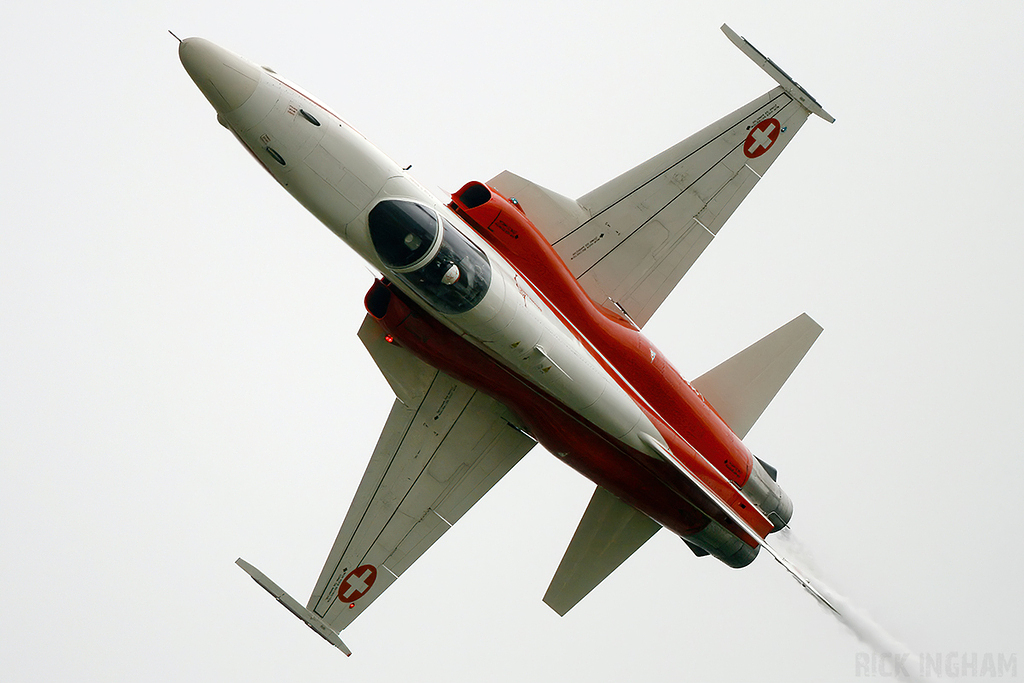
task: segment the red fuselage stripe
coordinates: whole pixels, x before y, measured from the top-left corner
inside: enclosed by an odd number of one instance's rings
[[[644,336],[623,317],[596,305],[584,292],[556,252],[518,207],[491,190],[491,200],[471,209],[459,201],[465,188],[453,197],[452,209],[491,243],[546,302],[557,316],[613,378],[651,418],[673,453],[679,458],[756,529],[765,533],[772,528],[770,522],[735,489],[746,482],[752,467],[752,454],[718,415]]]
[[[706,500],[697,486],[684,478],[668,463],[622,444],[573,411],[419,309],[389,284],[377,281],[366,297],[377,296],[378,288],[388,289],[387,313],[377,319],[386,333],[402,346],[433,366],[509,406],[523,421],[535,438],[585,476],[678,534],[690,535],[705,527],[708,518],[714,519],[751,545],[755,544],[742,530]],[[672,432],[666,440],[673,449],[685,449],[685,444]],[[768,532],[751,523],[760,534]],[[648,413],[648,418],[657,423],[658,418]]]

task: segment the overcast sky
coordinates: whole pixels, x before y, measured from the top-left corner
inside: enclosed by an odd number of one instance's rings
[[[855,681],[858,656],[868,651],[765,555],[740,572],[692,553],[669,532],[660,533],[563,619],[540,601],[594,487],[538,447],[342,635],[355,654],[347,659],[304,628],[232,563],[243,555],[305,603],[394,399],[356,337],[372,275],[352,252],[272,181],[231,137],[182,68],[168,31],[205,37],[274,69],[314,93],[439,194],[508,169],[570,197],[579,196],[775,86],[718,31],[726,21],[806,87],[838,120],[833,126],[813,117],[647,326],[646,333],[687,377],[694,377],[806,310],[825,330],[746,442],[776,468],[796,507],[792,528],[827,579],[915,652],[1024,658],[1020,530],[1024,211],[1022,197],[1024,6],[1020,2],[562,2],[285,2],[48,3],[13,0],[0,9],[4,142],[0,189],[0,680],[22,681]]]

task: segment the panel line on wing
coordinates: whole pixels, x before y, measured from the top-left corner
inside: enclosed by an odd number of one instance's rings
[[[645,227],[652,221],[656,219],[670,207],[672,203],[685,195],[689,191],[702,179],[714,169],[713,165],[692,183],[675,195],[660,208],[622,239],[611,249],[586,269],[580,273],[577,279],[581,278],[594,268]],[[697,219],[698,212],[690,219],[695,221],[714,237],[715,233]],[[743,144],[742,142],[721,158],[718,163],[725,159]]]
[[[732,132],[732,128],[723,131],[695,149],[682,158],[678,159],[662,171],[653,175],[645,181],[602,210],[555,242],[553,246],[557,245],[573,234],[596,220],[602,215],[662,176],[678,165],[682,164],[707,147]],[[712,165],[692,183],[664,206],[658,213],[662,211],[670,204],[687,191],[701,179],[713,170],[713,168],[742,144],[732,148],[728,153],[721,157],[717,163]],[[768,107],[781,97],[792,101],[792,99],[785,91],[781,91],[777,96],[755,110],[755,111]],[[647,221],[645,221],[637,230],[643,227]],[[625,242],[628,236],[619,243]]]
[[[388,474],[397,461],[397,455],[409,434],[415,423],[415,416],[419,409],[418,406],[412,420],[410,420],[402,434],[398,445],[392,458],[385,469],[374,491],[373,498],[376,498],[379,492],[387,479]],[[402,502],[404,502],[411,492],[413,486],[410,486],[403,496],[402,501],[398,503],[371,543],[367,547],[366,551],[355,564],[356,567],[363,562],[365,558],[373,548],[375,544],[387,529],[388,525],[398,513]],[[337,572],[338,567],[344,559],[356,537],[355,533],[348,541],[343,551],[339,556],[338,565],[334,567],[333,572]],[[432,380],[426,393],[428,394],[434,387],[440,377],[448,377],[438,372]],[[357,528],[361,526],[372,509],[368,506],[362,513]],[[325,586],[324,590],[317,599],[318,606],[330,590],[330,584]],[[413,485],[426,470],[437,451],[431,455],[423,469],[418,475]],[[460,417],[468,406],[469,400],[459,413]],[[450,427],[441,443],[441,445],[451,432]],[[389,569],[389,573],[395,574]]]
[[[576,277],[580,279],[613,253],[652,221],[656,219],[663,213],[676,201],[692,190],[700,181],[713,172],[715,168],[742,146],[745,142],[741,141],[731,148],[688,185],[672,197],[607,252]],[[578,230],[589,224],[603,214],[618,205],[629,197],[667,173],[677,166],[685,163],[689,158],[720,138],[732,132],[732,129],[727,129],[685,157],[677,161],[660,173],[649,179],[632,191],[597,214],[589,221],[579,226]],[[782,98],[792,101],[791,97],[784,92],[768,102],[767,106]],[[701,212],[697,211],[692,218],[713,236],[716,235],[695,217]],[[737,171],[722,187],[726,187],[741,171]],[[709,203],[714,199],[713,195],[704,205]],[[762,175],[755,173],[760,180]],[[745,163],[743,167],[750,168]]]
[[[357,566],[365,562],[366,558],[375,547],[380,538],[387,532],[390,524],[400,512],[404,503],[409,497],[422,477],[429,469],[437,453],[441,451],[446,441],[451,437],[455,425],[462,416],[468,409],[474,396],[479,392],[474,391],[470,395],[456,417],[450,424],[446,433],[415,478],[373,539],[367,547],[366,552],[353,564]],[[424,515],[431,512],[450,528],[454,525],[447,520],[431,507]],[[399,450],[404,444],[407,436],[415,421],[415,418],[406,429],[399,445]],[[432,389],[438,377],[448,377],[439,372],[432,383],[430,389]],[[325,588],[319,599],[322,600],[329,588]],[[397,579],[398,575],[388,567],[388,571]],[[345,555],[343,552],[339,557],[339,566]],[[354,540],[354,535],[346,548],[346,552]],[[381,482],[377,487],[378,491],[384,480],[383,476]],[[387,469],[397,459],[393,458]],[[333,572],[337,572],[336,565]],[[364,517],[368,513],[364,512]],[[383,562],[381,566],[386,566]]]
[[[430,507],[430,511],[434,513],[437,517],[449,527],[454,525],[450,522],[435,509]]]
[[[392,457],[384,471],[374,491],[373,498],[375,498],[383,485],[392,467],[395,464],[397,457]],[[400,437],[398,449],[404,443],[410,431],[413,427],[415,419],[415,412],[418,412],[418,406],[416,411],[414,411],[413,418],[406,426],[404,431]],[[442,377],[441,373],[437,373],[431,381],[426,393],[428,394],[433,388],[439,377]],[[365,520],[366,516],[369,512],[370,508],[366,508],[360,518],[359,525]],[[350,546],[353,539],[349,539]],[[345,552],[349,549],[346,545]],[[395,453],[397,456],[398,448]]]

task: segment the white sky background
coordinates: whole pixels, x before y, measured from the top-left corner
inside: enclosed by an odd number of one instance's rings
[[[325,101],[430,187],[453,191],[470,179],[486,180],[506,168],[571,197],[578,196],[774,87],[717,29],[724,20],[792,74],[838,119],[833,126],[813,117],[647,327],[647,334],[691,378],[806,310],[826,331],[746,441],[776,467],[795,504],[794,529],[838,588],[917,652],[1023,654],[1020,524],[1024,211],[1021,200],[1023,5],[1017,2],[571,2],[477,2],[245,3],[177,2],[6,3],[0,11],[4,140],[0,187],[0,677],[4,681],[634,681],[855,681],[855,657],[865,650],[766,556],[740,572],[693,554],[669,532],[659,534],[563,619],[540,601],[589,498],[593,486],[538,447],[342,636],[356,653],[348,660],[305,629],[232,564],[243,555],[304,603],[340,524],[394,398],[355,336],[372,277],[353,253],[276,185],[225,130],[182,68],[168,30],[205,37],[278,71]]]

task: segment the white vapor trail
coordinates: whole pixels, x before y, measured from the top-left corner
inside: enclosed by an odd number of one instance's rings
[[[838,611],[824,610],[838,619],[858,640],[871,648],[876,654],[876,659],[861,663],[874,670],[864,675],[883,675],[909,681],[927,681],[921,675],[920,661],[907,646],[890,634],[863,610],[829,586],[822,580],[820,571],[806,547],[789,528],[785,528],[773,537],[782,543],[774,544],[777,549],[780,544],[785,551],[785,558],[799,569],[813,585]]]

